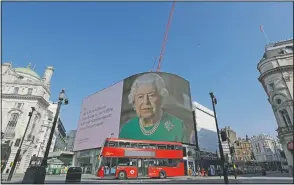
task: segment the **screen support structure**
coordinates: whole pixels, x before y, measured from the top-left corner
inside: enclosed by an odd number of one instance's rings
[[[195,164],[196,165],[195,169],[197,169],[194,171],[197,171],[198,166],[200,166],[200,151],[198,139],[197,127],[196,116],[196,112],[194,111],[192,111],[193,117],[194,126],[195,138],[196,151]]]

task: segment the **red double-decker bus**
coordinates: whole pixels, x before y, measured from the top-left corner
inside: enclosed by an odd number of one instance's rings
[[[97,174],[98,177],[104,177],[105,174],[112,174],[115,178],[122,179],[142,177],[146,177],[155,178],[153,177],[164,178],[174,176],[184,176],[184,167],[182,145],[183,144],[176,142],[144,141],[140,140],[131,140],[123,139],[107,138],[104,145],[101,149],[100,159]]]

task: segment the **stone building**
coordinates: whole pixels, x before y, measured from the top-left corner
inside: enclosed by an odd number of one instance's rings
[[[36,155],[43,156],[45,151],[46,145],[48,141],[48,137],[43,138],[45,134],[49,135],[52,125],[53,117],[55,113],[49,110],[52,103],[49,100],[51,92],[50,91],[50,84],[53,73],[53,67],[46,67],[43,77],[39,76],[30,65],[26,67],[13,68],[11,63],[3,63],[1,72],[2,82],[2,107],[1,114],[2,120],[1,124],[3,135],[3,142],[9,143],[10,149],[9,157],[5,161],[5,165],[2,166],[2,173],[9,173],[12,163],[14,159],[27,125],[29,124],[23,143],[21,150],[21,157],[16,167],[16,173],[24,173],[31,162],[32,156]],[[28,123],[29,118],[28,114],[32,111],[31,107],[35,108],[31,121]],[[54,147],[54,141],[50,147]]]
[[[54,152],[59,151],[65,151],[67,143],[66,136],[66,131],[63,125],[61,120],[59,118],[58,123],[57,129],[55,133],[56,139],[54,148]]]
[[[280,154],[281,154],[282,149],[281,145],[278,140],[269,135],[265,134],[259,134],[259,135],[251,137],[251,141],[253,153],[255,158],[256,162],[263,164],[266,164],[266,166],[272,169],[279,169],[281,166],[282,159]]]
[[[278,126],[277,130],[279,139],[281,143],[287,159],[289,167],[289,170],[293,172],[293,39],[291,39],[270,44],[265,47],[265,52],[257,67],[260,73],[258,80],[262,85],[268,97],[268,100],[272,107]]]
[[[249,162],[253,160],[252,153],[252,148],[251,143],[248,137],[246,135],[246,139],[238,139],[238,140],[234,142],[234,150],[235,148],[234,160],[236,163],[241,161],[244,162]]]
[[[237,139],[237,135],[235,131],[233,130],[232,129],[230,126],[226,126],[226,127],[221,129],[221,131],[225,131],[227,135],[228,140],[226,141],[222,141],[223,152],[224,152],[225,157],[226,161],[230,163],[234,161],[232,158],[233,157],[230,152],[230,147],[234,146],[234,143]]]

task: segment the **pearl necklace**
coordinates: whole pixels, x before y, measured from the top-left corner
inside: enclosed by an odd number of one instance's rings
[[[163,114],[161,110],[160,118],[159,121],[156,122],[151,130],[146,130],[141,122],[139,120],[140,128],[141,130],[144,135],[149,136],[153,134],[154,134],[154,133],[157,129],[159,125],[162,118],[162,114]]]

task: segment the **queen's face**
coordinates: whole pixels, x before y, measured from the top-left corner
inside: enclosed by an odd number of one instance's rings
[[[145,84],[147,85],[141,85],[137,87],[134,100],[134,104],[136,112],[139,117],[147,119],[151,119],[159,112],[161,107],[161,103],[160,96],[158,92],[154,86],[150,84]]]

